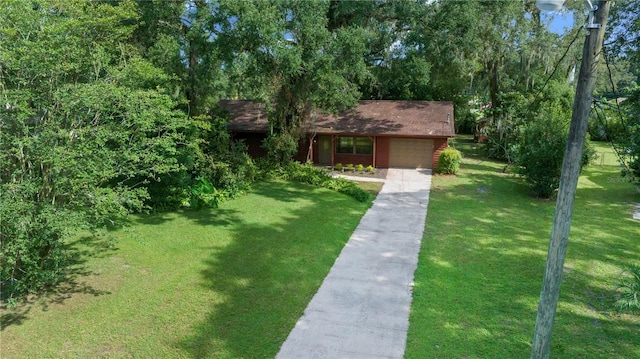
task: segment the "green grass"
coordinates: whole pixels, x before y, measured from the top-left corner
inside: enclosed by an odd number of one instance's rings
[[[2,311],[1,358],[90,357],[190,358],[270,358],[274,356],[324,278],[370,203],[361,203],[345,195],[301,184],[278,182],[257,184],[252,193],[221,205],[218,209],[170,213],[135,217],[127,229],[111,232],[114,242],[87,237],[78,239],[72,245],[79,256],[74,278],[55,294],[36,299],[12,312]],[[112,243],[115,247],[105,251],[99,250]],[[368,189],[375,192],[375,185]]]
[[[529,358],[555,203],[529,198],[526,187],[516,175],[503,173],[504,164],[487,160],[478,154],[478,145],[462,140],[456,145],[465,155],[459,176],[434,176],[425,232],[416,274],[406,358]],[[640,263],[640,222],[631,219],[632,202],[640,202],[640,196],[631,185],[619,178],[620,169],[607,145],[596,144],[599,153],[605,153],[605,157],[583,171],[576,199],[560,300],[556,317],[551,351],[553,358],[640,358],[640,316],[616,313],[613,309],[615,286],[623,270],[631,263]]]

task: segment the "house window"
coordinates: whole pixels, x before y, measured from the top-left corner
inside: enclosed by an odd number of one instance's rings
[[[355,153],[358,154],[373,154],[373,142],[371,138],[367,137],[356,137],[355,140],[356,144],[355,145]]]
[[[354,153],[354,138],[352,137],[340,137],[337,139],[336,146],[336,153],[346,154],[350,154]]]
[[[373,154],[373,142],[371,138],[367,137],[339,137],[336,142],[336,153],[343,154],[361,154],[368,155]]]

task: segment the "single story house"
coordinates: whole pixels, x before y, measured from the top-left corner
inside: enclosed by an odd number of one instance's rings
[[[407,101],[370,100],[359,102],[358,107],[335,114],[326,115],[321,113],[313,114],[310,123],[306,125],[306,137],[300,141],[299,152],[294,158],[301,161],[310,160],[316,164],[333,166],[337,163],[371,165],[378,168],[400,167],[415,168],[436,168],[439,152],[448,146],[448,139],[454,137],[454,118],[453,103],[444,101]],[[219,104],[231,114],[227,127],[234,140],[244,140],[248,147],[250,155],[257,157],[263,155],[262,140],[271,132],[264,104],[241,100],[222,100]]]

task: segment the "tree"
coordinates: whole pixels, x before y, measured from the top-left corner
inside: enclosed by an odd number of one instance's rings
[[[623,174],[640,187],[640,106],[638,102],[640,98],[640,43],[640,2],[627,0],[618,2],[612,10],[611,30],[605,48],[608,55],[618,63],[622,61],[628,63],[630,71],[634,77],[634,81],[625,87],[616,89],[616,95],[627,99],[620,103],[620,111],[614,106],[615,112],[610,109],[609,113],[618,112],[613,114],[618,120],[612,121],[607,119],[607,123],[616,122],[622,127],[620,131],[614,132],[614,136],[609,137],[619,156],[620,161],[624,168]]]
[[[490,140],[487,146],[488,154],[492,157],[510,160],[512,156],[510,151],[516,143],[525,120],[522,104],[539,91],[554,70],[561,54],[557,49],[565,47],[567,40],[549,32],[545,27],[534,1],[514,2],[474,1],[437,1],[426,6],[423,21],[419,21],[403,40],[403,49],[406,53],[419,55],[428,66],[428,82],[421,91],[427,99],[440,100],[445,99],[454,101],[456,105],[457,122],[468,122],[460,126],[469,130],[474,127],[475,118],[469,111],[470,103],[491,104],[484,114],[491,119],[487,128]],[[564,78],[566,74],[565,68],[571,67],[567,59],[557,65],[563,70],[553,73],[554,80]]]
[[[233,77],[232,82],[242,82],[233,86],[242,92],[238,96],[268,103],[269,120],[275,136],[290,136],[297,140],[302,133],[301,127],[311,122],[313,112],[321,110],[330,112],[354,106],[360,98],[359,83],[369,75],[364,58],[366,47],[367,33],[364,27],[345,20],[352,12],[346,7],[359,5],[340,2],[318,1],[295,2],[286,1],[252,2],[220,1],[212,13],[209,27],[216,30],[216,48],[224,61],[223,66]],[[274,139],[274,143],[289,142]]]
[[[21,294],[54,284],[63,277],[66,264],[65,240],[76,231],[115,223],[130,212],[141,209],[149,197],[147,186],[163,175],[182,170],[179,158],[187,148],[181,145],[185,141],[186,116],[175,108],[176,103],[165,93],[169,77],[135,53],[130,41],[137,19],[135,3],[127,0],[114,5],[105,2],[85,3],[68,0],[44,0],[34,4],[17,1],[3,3],[3,15],[0,19],[0,103],[0,281],[4,298],[15,301]]]

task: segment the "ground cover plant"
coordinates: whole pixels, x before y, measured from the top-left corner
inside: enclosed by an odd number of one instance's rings
[[[525,182],[516,175],[502,172],[505,164],[488,160],[474,153],[480,145],[458,141],[457,146],[464,154],[459,176],[434,176],[425,231],[415,280],[406,358],[520,358],[529,357],[555,202],[531,198]],[[597,144],[596,149],[601,157],[583,171],[576,200],[561,295],[555,322],[551,353],[553,358],[640,358],[640,316],[616,311],[615,306],[617,283],[629,265],[640,262],[640,223],[631,218],[632,202],[640,202],[640,196],[632,185],[620,177],[620,168],[607,145]]]
[[[220,204],[217,209],[189,210],[133,217],[128,228],[111,232],[106,238],[80,237],[71,245],[78,256],[73,271],[76,276],[58,291],[45,298],[34,299],[13,311],[2,310],[2,358],[75,357],[270,358],[274,356],[322,281],[371,202],[361,202],[341,193],[299,183],[274,181],[255,184],[251,193]],[[379,184],[364,187],[370,193],[378,192]]]

